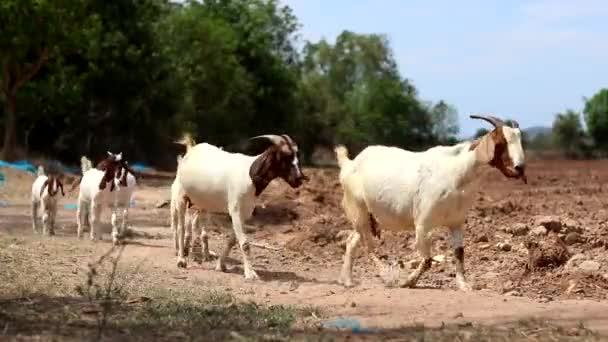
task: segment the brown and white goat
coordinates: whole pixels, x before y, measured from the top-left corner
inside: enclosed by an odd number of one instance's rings
[[[62,196],[65,196],[60,174],[46,174],[43,167],[39,165],[37,177],[32,185],[31,204],[32,225],[34,233],[37,233],[39,229],[38,214],[40,209],[42,212],[43,235],[55,235],[55,223],[58,201],[58,194],[60,191]]]
[[[352,286],[352,271],[354,254],[361,240],[368,253],[382,272],[386,266],[373,252],[373,232],[378,227],[390,230],[416,230],[416,247],[422,259],[417,269],[399,285],[413,288],[419,278],[431,265],[431,233],[434,227],[448,226],[455,257],[457,285],[464,290],[471,289],[464,275],[464,254],[463,225],[472,202],[471,189],[480,169],[485,165],[489,165],[501,171],[506,177],[526,180],[524,171],[525,157],[521,142],[521,132],[516,122],[510,128],[500,118],[474,115],[470,117],[490,122],[495,129],[473,142],[467,142],[452,146],[438,146],[422,152],[413,152],[398,148],[378,145],[368,147],[351,160],[345,147],[339,146],[335,150],[340,168],[340,182],[344,191],[342,203],[346,216],[355,229],[348,239],[340,280],[346,286]]]
[[[113,229],[112,233],[113,243],[118,244],[120,236],[116,218],[116,212],[117,194],[121,188],[125,184],[129,191],[128,196],[123,196],[130,198],[135,183],[134,178],[130,183],[127,172],[135,174],[124,161],[122,157],[122,153],[115,154],[108,152],[108,157],[92,168],[90,162],[84,157],[81,158],[82,176],[78,181],[74,183],[71,190],[80,185],[78,201],[77,220],[78,227],[77,232],[78,239],[82,237],[83,228],[90,225],[90,237],[92,241],[98,239],[97,235],[99,222],[104,207],[111,207],[113,211],[112,218],[112,223]]]
[[[257,157],[227,152],[215,146],[205,143],[194,145],[192,140],[186,141],[187,151],[178,166],[175,183],[172,189],[172,225],[177,227],[178,252],[177,267],[186,267],[187,263],[184,254],[185,215],[189,200],[197,208],[210,212],[228,212],[232,219],[233,232],[219,258],[216,269],[225,272],[225,259],[232,248],[238,241],[243,259],[245,279],[259,279],[249,260],[250,245],[244,232],[243,225],[252,215],[256,199],[274,178],[282,178],[293,188],[299,187],[306,178],[301,171],[299,162],[297,145],[288,135],[265,135],[254,138],[265,139],[273,144]]]

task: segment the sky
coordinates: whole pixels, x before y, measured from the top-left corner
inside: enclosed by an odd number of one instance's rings
[[[583,97],[590,97],[600,89],[608,86],[608,0],[392,0],[281,0],[292,8],[301,25],[300,39],[314,41],[324,38],[332,42],[344,29],[359,33],[382,33],[388,37],[402,76],[413,81],[422,99],[433,101],[444,100],[455,106],[459,113],[460,136],[467,137],[486,124],[467,118],[472,113],[490,113],[499,117],[516,119],[522,127],[551,126],[555,114],[568,109],[583,110]]]

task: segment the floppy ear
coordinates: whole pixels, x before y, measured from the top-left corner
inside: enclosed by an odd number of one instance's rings
[[[495,147],[496,143],[493,137],[493,133],[489,133],[481,137],[475,149],[476,157],[479,162],[487,164],[491,162],[494,158],[495,152]]]

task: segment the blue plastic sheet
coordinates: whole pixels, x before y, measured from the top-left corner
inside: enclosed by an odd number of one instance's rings
[[[129,166],[135,171],[141,171],[145,170],[150,169],[150,166],[142,163],[134,163]]]
[[[74,210],[78,208],[78,205],[74,203],[67,203],[69,204],[64,204],[64,208],[70,210]]]
[[[326,328],[344,329],[348,329],[355,333],[360,333],[371,332],[371,330],[366,328],[362,328],[360,323],[357,319],[339,318],[341,319],[336,319],[322,322],[322,325]]]
[[[0,167],[10,168],[24,171],[29,172],[35,174],[37,173],[37,168],[28,161],[26,160],[22,160],[14,162],[8,162],[0,160]]]

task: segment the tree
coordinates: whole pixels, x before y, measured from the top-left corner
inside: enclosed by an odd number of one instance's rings
[[[423,102],[417,96],[416,88],[400,75],[387,38],[383,35],[371,34],[358,34],[344,30],[337,38],[333,45],[324,40],[314,43],[307,43],[304,50],[300,95],[307,103],[300,106],[299,121],[305,123],[307,138],[322,144],[344,143],[349,145],[354,150],[373,143],[400,146],[412,149],[421,149],[441,140],[446,140],[457,131],[455,110],[443,101],[433,106]]]
[[[26,83],[34,78],[47,63],[51,59],[58,54],[66,41],[66,36],[77,29],[78,25],[82,20],[82,9],[81,2],[76,0],[64,0],[60,2],[48,0],[3,0],[0,4],[0,33],[0,63],[2,67],[1,93],[4,104],[4,141],[1,159],[10,160],[16,157],[18,112],[17,101],[18,92]]]
[[[566,112],[557,114],[553,124],[553,133],[556,145],[563,149],[568,157],[575,157],[581,150],[584,134],[580,119],[580,114],[571,110],[567,110]]]
[[[584,118],[590,135],[593,139],[596,145],[604,149],[608,149],[608,88],[604,88],[599,91],[590,99],[584,99],[585,103],[584,110]]]
[[[476,132],[474,136],[475,139],[479,138],[489,133],[489,130],[485,128],[479,128]]]
[[[430,110],[433,122],[433,133],[440,144],[446,144],[452,142],[459,130],[458,121],[458,114],[456,109],[442,100],[430,108]]]

